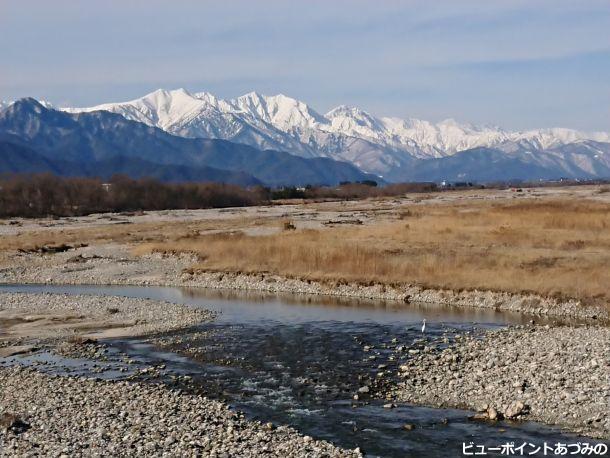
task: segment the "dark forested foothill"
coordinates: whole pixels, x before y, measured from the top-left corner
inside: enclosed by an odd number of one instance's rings
[[[106,182],[91,178],[62,178],[49,174],[38,174],[34,175],[16,175],[0,177],[0,217],[76,216],[102,212],[112,212],[146,210],[213,208],[256,205],[265,202],[266,192],[260,188],[245,189],[235,185],[215,183],[193,183],[169,184],[146,178],[136,180],[123,176],[115,176]]]

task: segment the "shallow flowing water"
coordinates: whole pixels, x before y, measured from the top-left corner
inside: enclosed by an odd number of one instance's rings
[[[462,443],[497,447],[508,442],[537,444],[562,442],[591,441],[562,434],[556,430],[531,422],[513,422],[481,423],[469,421],[470,412],[452,409],[434,409],[401,404],[391,409],[383,407],[384,402],[373,399],[370,395],[397,381],[397,366],[410,355],[402,347],[413,349],[449,345],[455,332],[478,332],[483,329],[530,321],[521,315],[484,310],[470,310],[440,306],[423,306],[296,296],[272,296],[261,294],[242,294],[207,290],[151,287],[49,286],[22,285],[18,286],[0,286],[0,291],[49,292],[76,294],[100,294],[151,298],[199,306],[219,312],[218,320],[208,324],[162,337],[167,344],[161,348],[141,339],[124,339],[110,341],[108,370],[98,373],[99,366],[85,360],[68,360],[43,352],[28,357],[7,359],[4,364],[16,363],[41,364],[45,369],[110,378],[122,378],[141,367],[164,364],[161,379],[170,383],[178,376],[188,376],[209,395],[223,399],[252,418],[293,426],[303,433],[350,448],[359,447],[371,456],[432,457],[462,456]],[[119,372],[121,352],[138,362],[129,366],[129,372]],[[365,386],[370,388],[370,393],[361,393],[355,401],[353,396]],[[423,318],[427,320],[426,333],[420,332]],[[402,428],[406,424],[415,425],[410,432]]]

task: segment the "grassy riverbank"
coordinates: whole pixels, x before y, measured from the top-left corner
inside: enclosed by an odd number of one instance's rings
[[[557,198],[545,200],[498,202],[472,200],[462,203],[395,206],[393,220],[355,224],[351,221],[331,221],[320,229],[287,229],[264,235],[249,235],[241,231],[223,231],[211,234],[196,232],[177,234],[162,241],[139,244],[134,251],[139,254],[157,252],[170,254],[193,253],[201,260],[193,265],[192,271],[224,271],[248,273],[273,273],[302,279],[391,284],[404,283],[451,290],[477,289],[523,293],[534,293],[545,296],[573,298],[593,303],[607,303],[610,298],[610,269],[610,203]]]

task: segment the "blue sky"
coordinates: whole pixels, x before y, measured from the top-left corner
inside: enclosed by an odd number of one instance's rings
[[[355,105],[375,114],[436,120],[452,118],[465,122],[499,125],[515,129],[558,126],[610,131],[610,1],[584,0],[461,0],[409,1],[309,0],[139,1],[22,0],[0,2],[0,101],[31,95],[61,105],[83,106],[138,97],[155,89],[184,87],[192,91],[209,91],[227,99],[254,90],[267,94],[283,93],[304,100],[322,113],[339,104]]]

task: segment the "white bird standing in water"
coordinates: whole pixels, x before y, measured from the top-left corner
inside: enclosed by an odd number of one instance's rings
[[[423,333],[425,332],[426,324],[426,320],[424,317],[422,326],[421,331]]]

